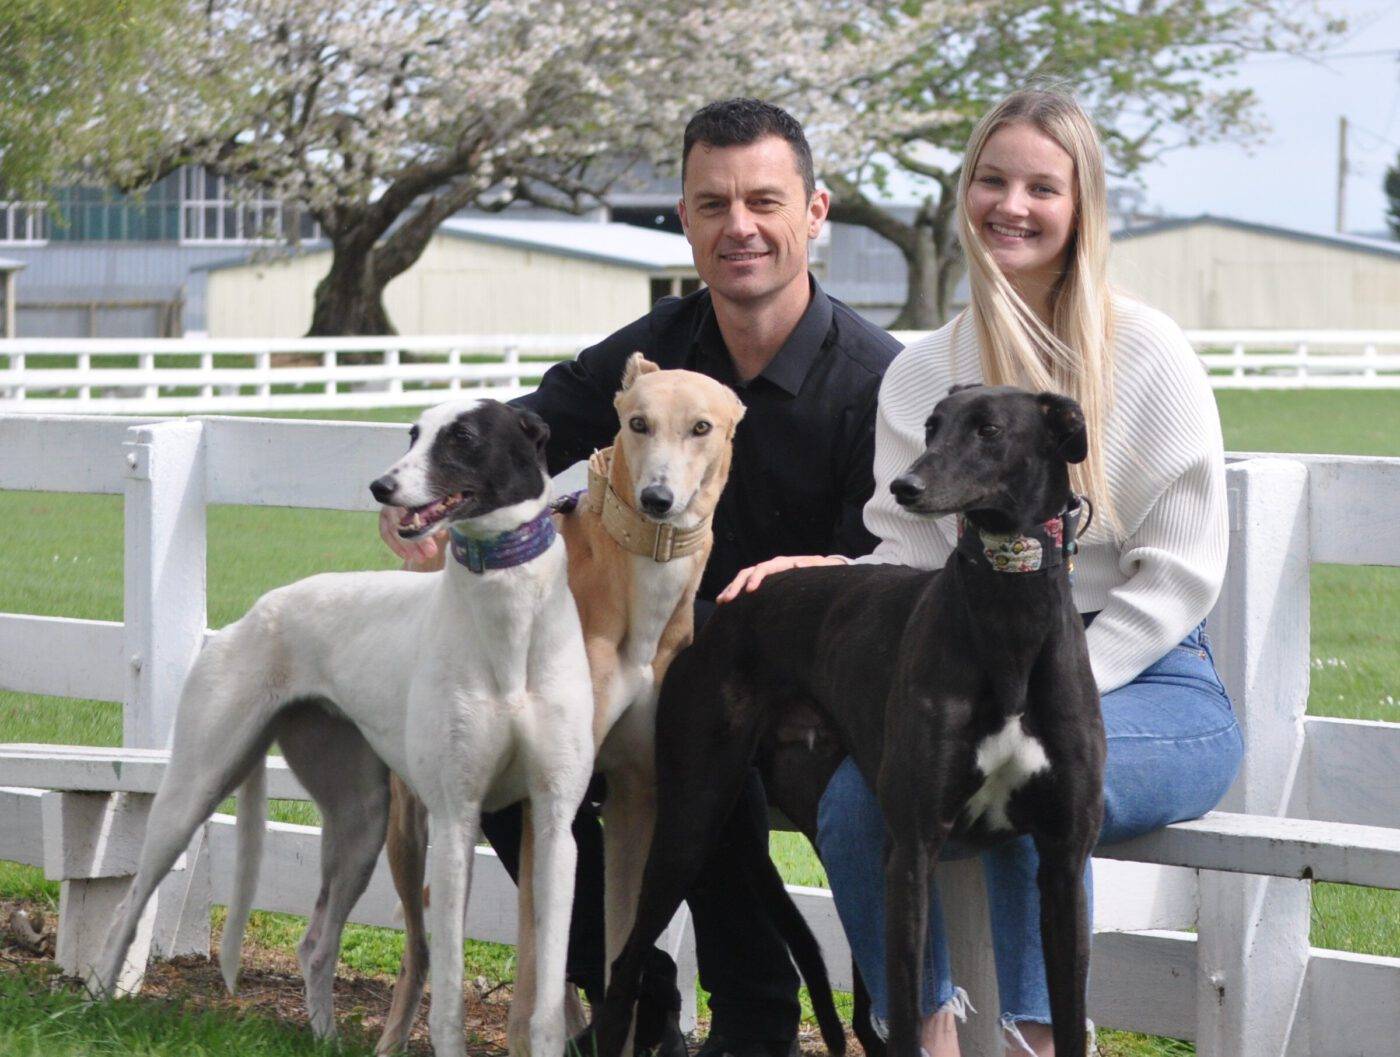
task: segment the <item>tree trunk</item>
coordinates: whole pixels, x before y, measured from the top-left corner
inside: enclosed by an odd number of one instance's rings
[[[351,241],[333,243],[333,256],[330,270],[316,287],[312,321],[306,336],[379,336],[397,334],[383,305],[383,291],[388,279],[380,277],[375,266],[374,248],[364,249]]]
[[[907,265],[906,288],[906,300],[898,315],[890,325],[891,330],[930,330],[941,326],[944,319],[944,306],[940,304],[938,276],[940,260],[932,231],[927,224],[916,221],[912,245],[900,249]]]

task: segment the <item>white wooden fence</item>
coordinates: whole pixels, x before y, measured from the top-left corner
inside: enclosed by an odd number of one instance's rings
[[[0,412],[165,414],[428,405],[444,400],[465,389],[486,389],[501,400],[532,390],[546,367],[600,340],[601,335],[472,335],[440,337],[267,339],[19,339],[0,342],[0,382]],[[361,362],[343,362],[348,355]]]
[[[1243,456],[1228,468],[1231,555],[1226,584],[1211,622],[1219,664],[1247,732],[1245,767],[1222,812],[1107,851],[1096,863],[1096,928],[1091,1013],[1101,1025],[1194,1039],[1204,1057],[1357,1057],[1393,1052],[1400,1028],[1400,958],[1359,955],[1310,948],[1311,878],[1400,889],[1400,724],[1305,717],[1310,667],[1308,582],[1311,563],[1400,565],[1400,459]],[[0,614],[0,690],[123,702],[125,750],[0,747],[0,857],[44,866],[65,884],[61,915],[113,899],[131,865],[106,843],[70,853],[71,835],[92,824],[90,790],[146,795],[154,788],[182,679],[205,637],[205,511],[213,503],[371,510],[367,485],[402,449],[402,426],[214,417],[140,423],[96,416],[0,415],[0,488],[125,495],[125,621],[111,622]],[[166,955],[208,946],[207,902],[225,900],[233,874],[230,819],[215,818],[159,898],[154,947]],[[958,975],[983,1011],[969,1023],[964,1051],[973,1057],[998,1054],[995,989],[976,864],[951,864],[941,871]],[[317,830],[271,823],[258,907],[305,914],[316,896]],[[484,850],[468,923],[469,935],[508,942],[514,937],[515,903],[509,880]],[[823,943],[837,986],[849,987],[848,949],[825,890],[792,889]],[[384,863],[351,920],[392,927],[394,902]],[[274,767],[272,796],[304,796],[285,771]],[[692,947],[677,928],[670,938],[690,978]]]
[[[477,335],[441,337],[278,339],[20,339],[0,342],[0,412],[165,414],[424,405],[439,401],[466,387],[489,389],[495,397],[507,398],[534,387],[532,382],[551,362],[571,358],[600,335]],[[1251,331],[1188,331],[1217,388],[1400,388],[1400,331]],[[899,331],[894,336],[907,345],[927,332]],[[342,363],[350,353],[370,362]]]

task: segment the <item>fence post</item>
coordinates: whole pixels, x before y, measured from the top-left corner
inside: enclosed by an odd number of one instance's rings
[[[1296,376],[1299,380],[1300,387],[1306,387],[1308,376],[1309,354],[1307,342],[1300,342],[1296,348],[1297,360]]]
[[[334,396],[338,390],[337,384],[334,379],[333,373],[337,366],[338,354],[336,350],[332,349],[322,352],[322,366],[326,371],[332,373],[325,383],[325,394]]]
[[[155,369],[155,354],[151,352],[140,352],[138,356],[138,366],[140,371],[153,373]],[[142,391],[144,399],[149,402],[155,402],[159,396],[159,386],[148,382],[143,384]]]
[[[389,393],[398,394],[403,392],[403,381],[398,372],[401,361],[401,352],[398,348],[385,349],[384,356],[384,363],[387,380],[386,388]]]
[[[128,681],[124,704],[123,745],[140,748],[164,748],[169,745],[177,703],[185,678],[202,645],[206,626],[206,553],[204,440],[202,424],[196,421],[172,421],[130,428],[123,446],[126,463],[124,575],[124,651],[128,661]],[[159,887],[152,945],[154,953],[168,957],[186,953],[208,954],[211,887],[202,829],[192,843],[186,869],[172,872]]]
[[[449,390],[453,392],[459,392],[463,384],[460,375],[461,363],[461,349],[452,347],[448,352],[448,364],[451,369],[448,386]]]
[[[678,989],[681,997],[681,1008],[679,1016],[679,1025],[682,1032],[689,1034],[696,1026],[698,1011],[696,992],[698,968],[694,932],[688,905],[683,901],[666,929],[658,939],[657,946],[668,954],[676,964]]]
[[[935,871],[944,917],[950,960],[955,981],[966,990],[976,1011],[958,1031],[962,1057],[1001,1057],[1004,1051],[1003,1036],[999,1023],[999,995],[990,939],[990,924],[982,865],[979,857],[939,863]]]
[[[26,366],[26,358],[24,353],[10,353],[9,364],[11,371],[22,374]],[[24,400],[26,395],[26,388],[22,383],[11,387],[9,396],[14,400]]]
[[[1376,363],[1378,359],[1377,346],[1373,343],[1368,343],[1363,350],[1363,357],[1366,362],[1362,370],[1363,377],[1369,380],[1377,378],[1377,372]]]
[[[91,370],[91,357],[89,353],[81,352],[77,354],[76,365],[80,378],[89,374]],[[79,401],[85,402],[91,400],[91,385],[79,384],[77,391],[77,397]]]
[[[1233,346],[1232,355],[1235,364],[1233,374],[1234,378],[1243,378],[1245,373],[1245,351],[1243,343],[1238,342]]]
[[[255,352],[255,369],[261,378],[256,389],[259,397],[266,398],[271,395],[271,381],[270,377],[271,367],[271,351],[266,349]]]
[[[503,362],[513,370],[507,382],[512,389],[519,389],[521,385],[519,370],[520,366],[520,349],[515,346],[509,346],[504,350]]]
[[[1244,731],[1245,754],[1240,776],[1220,807],[1225,810],[1278,817],[1287,812],[1299,774],[1309,682],[1309,505],[1307,467],[1283,459],[1260,459],[1230,466],[1226,474],[1230,509],[1230,559],[1220,599],[1210,619],[1219,667]],[[1197,948],[1197,1052],[1202,1057],[1308,1057],[1306,976],[1309,956],[1310,882],[1202,871]]]
[[[214,367],[214,358],[213,353],[209,351],[205,351],[200,354],[200,369],[207,377]],[[214,388],[212,384],[205,384],[201,386],[200,392],[203,399],[212,399],[214,394]]]

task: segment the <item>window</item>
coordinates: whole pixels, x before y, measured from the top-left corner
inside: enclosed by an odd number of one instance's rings
[[[700,288],[701,284],[698,277],[677,278],[673,277],[652,277],[650,281],[650,300],[653,305],[663,298],[671,296],[686,296],[695,292]]]
[[[97,241],[151,241],[197,243],[241,243],[289,239],[294,232],[304,241],[319,237],[319,228],[308,214],[273,200],[235,196],[228,181],[199,167],[185,167],[167,176],[143,191],[125,194],[107,188],[84,186],[54,188],[47,202],[0,202],[0,243],[27,243]]]
[[[0,201],[0,243],[41,244],[48,240],[47,203],[41,202]]]
[[[235,194],[233,184],[225,178],[196,166],[183,169],[177,174],[181,179],[181,240],[185,242],[243,242],[290,239],[294,233],[303,241],[319,237],[319,230],[310,216],[296,208],[286,207],[280,201]]]
[[[49,240],[57,242],[94,241],[167,241],[179,238],[179,195],[178,174],[172,174],[142,192],[124,194],[103,188],[80,186],[58,188],[52,193],[49,204],[48,230]]]

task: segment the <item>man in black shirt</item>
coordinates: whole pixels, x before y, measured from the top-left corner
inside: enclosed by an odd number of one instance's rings
[[[755,100],[736,99],[705,106],[688,123],[683,145],[681,219],[705,288],[685,298],[662,300],[649,313],[568,362],[549,369],[538,390],[514,402],[538,412],[549,425],[548,466],[556,474],[611,442],[619,426],[613,404],[626,358],[638,350],[664,368],[695,369],[733,387],[747,409],[735,437],[730,476],[714,516],[714,547],[698,592],[696,627],[713,611],[715,597],[741,569],[783,554],[867,554],[877,541],[862,525],[862,508],[871,495],[874,424],[879,380],[899,347],[892,338],[825,294],[807,271],[807,247],[825,222],[830,197],[815,186],[810,151],[800,126],[783,110]],[[740,897],[748,885],[721,847],[688,900],[694,919],[701,984],[711,993],[712,1026],[699,1057],[787,1057],[798,1021],[797,978],[780,937],[757,907]],[[586,804],[575,825],[579,860],[569,958],[570,977],[593,999],[601,995],[603,974],[602,855],[596,814]],[[484,818],[483,829],[513,873],[519,842],[518,808]],[[397,517],[381,518],[381,535],[413,568],[439,567],[441,559],[434,541],[404,544],[393,530]],[[761,785],[753,774],[739,809],[766,831],[766,812]]]

